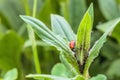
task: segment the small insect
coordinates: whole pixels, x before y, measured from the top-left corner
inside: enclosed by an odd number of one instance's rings
[[[69,46],[71,50],[75,52],[75,41],[70,41]]]

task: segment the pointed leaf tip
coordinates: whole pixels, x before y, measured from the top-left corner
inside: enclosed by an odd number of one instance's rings
[[[19,15],[19,16],[22,20],[24,17],[24,15]]]
[[[78,28],[77,34],[76,47],[78,49],[77,52],[77,58],[81,63],[82,65],[83,63],[83,61],[85,57],[84,55],[88,56],[87,55],[88,51],[90,47],[91,34],[93,23],[93,5],[92,2],[85,14],[83,18],[80,23],[79,27]]]
[[[75,35],[72,29],[71,28],[70,24],[66,21],[64,17],[58,15],[52,14],[51,17],[52,30],[56,35],[60,35],[65,38],[65,39],[69,41],[74,40],[75,40]]]

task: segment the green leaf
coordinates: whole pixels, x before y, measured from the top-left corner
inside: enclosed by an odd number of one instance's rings
[[[97,24],[97,29],[98,29],[103,32],[106,32],[110,27],[115,26],[116,28],[116,25],[120,22],[120,18],[118,18],[113,20],[112,20],[102,24],[98,25]]]
[[[120,21],[116,26],[111,35],[111,36],[117,40],[120,45],[120,30],[119,32],[120,28]]]
[[[38,16],[39,19],[48,25],[50,24],[50,14],[53,13],[58,13],[59,11],[58,7],[59,9],[58,4],[59,6],[58,0],[46,0],[45,3],[42,8]],[[51,3],[52,3],[52,4],[51,5]]]
[[[111,20],[116,18],[119,17],[120,17],[120,10],[119,6],[116,1],[117,0],[97,0],[99,1],[99,5],[102,12],[104,16],[107,20]]]
[[[34,18],[26,16],[21,16],[23,20],[29,24],[31,24],[34,30],[38,35],[38,36],[42,38],[43,42],[44,40],[45,42],[55,46],[55,47],[60,48],[58,49],[64,53],[61,53],[63,56],[61,60],[63,60],[64,63],[65,61],[64,65],[67,65],[67,69],[69,66],[69,68],[72,73],[71,74],[73,73],[74,76],[76,76],[76,74],[79,74],[79,70],[76,59],[75,58],[72,51],[70,49],[68,45],[64,40],[63,38],[62,40],[62,37],[56,35],[45,26],[45,24],[44,24],[40,21]]]
[[[62,50],[66,52],[70,55],[73,55],[72,52],[69,47],[67,42],[63,39],[61,39],[63,38],[58,35],[55,35],[52,31],[48,29],[46,25],[42,22],[32,17],[26,16],[21,16],[22,19],[27,23],[31,25],[32,25],[32,27],[36,33],[37,33],[40,38],[42,38],[42,40],[49,44],[53,45],[54,46],[59,50],[61,51]]]
[[[93,23],[93,5],[92,3],[86,12],[79,26],[77,33],[76,47],[77,51],[77,58],[81,63],[82,65],[84,60],[84,55],[86,55],[89,49],[90,45],[91,32]]]
[[[0,40],[6,31],[5,25],[4,27],[0,22]]]
[[[86,1],[84,0],[68,0],[69,10],[70,10],[68,15],[70,15],[70,21],[72,25],[73,30],[76,32],[77,32],[77,29],[79,25],[79,23],[83,17],[84,14],[86,9]],[[67,7],[66,6],[66,8],[67,8]]]
[[[56,63],[52,69],[51,74],[56,76],[67,77],[68,75],[68,73],[65,66],[63,66],[65,65],[61,63],[57,63],[57,65]]]
[[[114,42],[115,41],[108,39],[110,40],[106,40],[108,41],[106,42],[101,50],[101,55],[106,58],[109,63],[109,60],[113,60],[117,58],[119,54],[116,54],[120,51],[120,47],[119,44]],[[109,52],[109,56],[108,54]]]
[[[43,79],[44,80],[44,79],[47,80],[70,80],[70,79],[62,77],[55,76],[51,75],[39,74],[32,74],[25,76],[28,78],[40,79],[39,80]]]
[[[4,71],[6,71],[15,67],[17,68],[20,67],[20,57],[21,53],[20,55],[22,48],[23,42],[21,38],[22,37],[19,37],[16,33],[12,31],[9,31],[5,34],[4,34],[0,40],[0,69]]]
[[[10,28],[16,30],[18,30],[19,26],[21,25],[22,21],[19,17],[18,15],[24,13],[22,12],[23,10],[24,9],[22,3],[21,5],[22,1],[20,0],[21,1],[15,0],[0,0],[0,15],[2,22],[3,23],[5,27]]]
[[[3,80],[1,77],[0,80]]]
[[[79,75],[78,75],[73,78],[68,78],[55,76],[51,75],[39,74],[32,74],[25,76],[28,78],[32,78],[42,80],[42,79],[45,80],[43,79],[48,80],[85,80],[83,76]]]
[[[113,79],[114,77],[119,78],[120,76],[120,71],[119,70],[120,66],[119,62],[120,64],[120,59],[116,59],[118,60],[113,61],[107,71],[107,75],[111,78]]]
[[[85,80],[85,78],[81,75],[77,75],[77,76],[71,79],[72,80]]]
[[[101,74],[98,75],[89,79],[90,80],[107,80],[106,76]]]
[[[117,40],[120,44],[120,36],[119,35],[120,33],[119,28],[120,30],[119,24],[120,26],[120,18],[118,18],[113,20],[112,20],[97,26],[97,30],[98,29],[103,32],[107,31],[110,27],[111,25],[115,26],[114,30],[112,31],[112,35],[111,36],[115,38],[116,40],[117,38]]]
[[[4,80],[16,80],[18,76],[18,73],[16,68],[9,70],[6,74],[5,73]]]
[[[72,30],[70,26],[66,20],[62,17],[57,15],[51,15],[51,20],[52,28],[53,32],[57,34],[58,35],[62,36],[68,40],[68,41],[75,40],[75,35]]]
[[[70,56],[66,55],[66,53],[65,52],[61,52],[60,55],[60,59],[61,61],[65,66],[68,72],[68,77],[74,77],[79,74],[80,74],[78,65],[76,60],[75,57]]]
[[[70,15],[69,6],[69,0],[59,0],[60,8],[60,12],[63,17],[68,21],[70,21],[70,17],[69,13]]]
[[[96,40],[96,42],[90,50],[89,53],[89,58],[88,56],[87,60],[84,71],[84,75],[87,76],[88,70],[90,66],[94,59],[98,56],[99,52],[99,51],[103,45],[103,44],[106,40],[107,35],[112,31],[113,31],[113,30],[117,23],[118,24],[120,21],[120,20],[117,20],[117,21],[113,23],[110,25],[109,26],[109,27],[105,32],[100,38],[97,42]],[[105,24],[104,26],[108,26],[108,23],[107,25]]]
[[[48,44],[43,42],[44,41],[36,40],[36,45],[39,46],[50,47]],[[32,46],[32,44],[30,40],[26,40],[24,44],[23,50],[24,49],[28,47]]]

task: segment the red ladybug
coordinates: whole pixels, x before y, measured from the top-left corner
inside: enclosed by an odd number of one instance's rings
[[[69,46],[72,51],[74,51],[75,47],[75,41],[70,41]]]

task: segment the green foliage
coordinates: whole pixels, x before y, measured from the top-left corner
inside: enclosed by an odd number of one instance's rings
[[[107,80],[106,76],[100,74],[98,75],[97,76],[90,79],[88,80]]]
[[[77,62],[78,61],[74,58],[70,56],[66,55],[66,53],[65,52],[61,52],[60,55],[60,59],[61,61],[65,66],[68,72],[69,76],[67,77],[73,77],[79,74],[80,74],[79,69]]]
[[[87,70],[88,70],[91,63],[92,63],[94,59],[98,56],[98,53],[100,49],[103,45],[103,44],[106,40],[107,35],[111,32],[119,21],[120,20],[116,21],[111,25],[109,25],[109,29],[106,30],[102,37],[100,37],[100,38],[93,46],[89,52],[89,58],[88,56],[87,61],[85,67],[85,73],[86,71]],[[106,24],[105,26],[107,26]],[[86,72],[85,74],[87,74]],[[87,68],[88,66],[88,69]]]
[[[120,34],[119,28],[120,24],[119,22],[120,12],[120,0],[66,0],[37,0],[36,17],[38,19],[39,19],[44,22],[47,26],[39,27],[41,31],[39,34],[41,39],[38,39],[38,36],[35,36],[37,40],[36,41],[40,63],[41,63],[42,73],[46,74],[47,72],[49,75],[50,70],[55,63],[59,62],[58,57],[58,51],[53,47],[51,46],[54,46],[59,49],[60,53],[59,55],[62,63],[58,64],[53,67],[52,74],[54,74],[54,76],[48,75],[33,75],[30,77],[36,77],[40,79],[41,80],[46,80],[46,78],[50,80],[59,79],[64,80],[86,80],[87,78],[91,78],[88,80],[106,80],[106,76],[102,75],[94,76],[96,75],[100,73],[107,75],[108,79],[109,80],[119,80],[120,78],[119,68],[120,48],[120,38],[119,34]],[[20,14],[25,15],[25,14],[31,16],[33,12],[33,5],[34,0],[0,0],[0,77],[3,78],[5,72],[15,67],[18,69],[18,80],[25,80],[23,79],[25,75],[31,73],[35,73],[33,61],[33,56],[31,50],[32,43],[28,40],[26,28],[26,24],[23,24],[23,23],[19,16]],[[85,16],[83,18],[84,12],[88,17],[85,19],[91,22],[92,25],[94,21],[91,21],[93,17],[93,11],[91,8],[89,12],[85,13],[85,11],[87,7],[92,1],[94,3],[95,11],[94,9],[95,15],[95,23],[93,27],[93,31],[91,32],[91,28],[88,32],[84,32],[86,33],[92,33],[92,38],[90,34],[88,34],[89,36],[84,37],[88,41],[82,41],[86,42],[87,48],[88,49],[87,53],[89,53],[89,57],[85,58],[84,59],[88,61],[82,61],[86,63],[87,64],[83,66],[84,71],[82,74],[80,70],[81,68],[78,59],[74,56],[76,52],[73,52],[77,50],[72,49],[74,50],[72,51],[69,47],[69,43],[72,39],[76,41],[78,36],[77,36],[73,33],[77,33],[77,28],[79,27],[79,23],[82,23],[83,19]],[[107,34],[109,34],[109,36],[107,42],[103,47],[100,52],[100,56],[98,53],[101,46],[102,47],[103,43],[105,40]],[[99,38],[101,34],[100,31],[105,32],[105,34],[96,43],[95,41]],[[51,13],[58,14],[64,16],[64,18],[60,16],[56,15],[51,15]],[[114,30],[109,32],[108,30],[112,29],[113,25],[115,27]],[[97,31],[95,25],[99,23],[100,21],[100,25],[97,26]],[[45,27],[49,27],[53,30],[47,30],[49,29]],[[51,28],[50,25],[50,16],[51,18]],[[94,59],[99,55],[99,56],[95,61]],[[45,32],[49,32],[45,36]],[[44,37],[44,41],[40,40]],[[90,71],[88,71],[88,70],[91,65]],[[103,14],[104,18],[102,17],[101,13]],[[67,23],[69,22],[72,26],[71,26]],[[11,71],[10,76],[13,75]],[[99,7],[100,9],[102,11],[99,11]],[[106,23],[101,23],[104,21]],[[41,34],[44,35],[44,36],[41,36]],[[16,72],[14,69],[13,72],[15,71],[16,74]],[[84,26],[83,29],[85,28]],[[5,32],[8,31],[7,33]],[[50,45],[47,44],[49,43]],[[19,75],[24,75],[22,76]]]
[[[40,14],[39,12],[38,18],[44,22],[48,25],[50,24],[50,14],[53,13],[58,13],[59,12],[59,8],[58,10],[59,6],[58,3],[59,5],[58,0],[46,0],[45,3],[41,9]],[[52,3],[52,4],[51,5],[51,3]]]
[[[79,26],[77,33],[76,48],[77,49],[79,50],[75,50],[78,52],[76,52],[77,58],[83,66],[84,61],[83,63],[85,56],[84,58],[84,54],[86,56],[88,52],[90,45],[91,32],[92,28],[93,20],[93,4],[91,4],[89,8],[86,12],[86,13],[83,18]]]
[[[79,75],[77,75],[77,76],[71,79],[72,80],[85,80],[85,78],[83,76]]]
[[[120,44],[120,40],[119,36],[120,32],[118,30],[120,29],[119,24],[120,26],[120,18],[117,19],[113,20],[112,20],[108,22],[97,26],[98,29],[104,32],[106,32],[108,28],[110,28],[114,26],[116,28],[112,31],[114,32],[111,32],[112,35],[111,36],[115,38],[116,40],[117,38],[117,40]]]
[[[20,67],[20,58],[21,54],[20,54],[22,47],[23,42],[22,41],[21,37],[19,37],[16,33],[12,31],[8,31],[5,35],[2,35],[4,36],[0,38],[0,65],[1,63],[0,68],[5,71],[6,71],[12,68],[16,67]]]
[[[46,25],[42,22],[34,18],[27,16],[21,16],[22,19],[28,23],[32,25],[34,26],[32,26],[35,31],[38,35],[40,37],[42,37],[43,41],[48,42],[46,43],[50,44],[54,46],[57,46],[57,49],[60,50],[64,50],[66,52],[70,52],[70,50],[67,44],[64,39],[62,39],[59,35],[55,35],[52,31],[48,29]]]
[[[23,11],[23,7],[22,6],[24,5],[20,4],[23,2],[16,0],[0,0],[0,16],[2,19],[2,21],[5,27],[10,28],[16,30],[20,27],[17,26],[20,26],[22,22],[19,17],[18,15],[23,13],[20,11]],[[17,9],[18,8],[20,9]]]
[[[45,80],[43,79],[48,80],[71,80],[67,78],[54,76],[50,75],[38,74],[31,74],[26,76],[26,77],[30,78],[38,79],[42,79]]]
[[[119,75],[119,71],[118,74],[116,71],[118,70],[113,70],[115,69],[111,68],[111,66],[115,66],[118,67],[116,66],[120,66],[115,64],[110,64],[111,62],[114,63],[114,61],[119,60],[119,55],[120,49],[119,51],[120,47],[119,45],[120,43],[120,35],[119,37],[120,31],[119,32],[120,28],[119,25],[120,27],[120,4],[119,2],[120,0],[108,0],[102,1],[104,0],[99,0],[99,3],[101,11],[102,12],[104,17],[108,20],[110,20],[106,22],[97,26],[97,27],[100,31],[104,32],[113,25],[115,26],[114,30],[110,33],[110,35],[115,41],[116,39],[116,42],[112,40],[109,39],[108,43],[105,45],[101,52],[102,52],[103,58],[104,56],[106,60],[105,61],[102,65],[105,66],[101,69],[103,69],[107,72],[104,73],[108,75],[108,79],[119,80],[120,77],[117,75]],[[109,69],[106,68],[108,68],[109,66]],[[108,54],[109,52],[109,56]],[[114,68],[116,69],[118,68]],[[113,75],[112,73],[113,71]]]
[[[59,63],[57,63],[57,65],[56,63],[52,69],[51,74],[56,76],[67,77],[68,75],[66,68],[64,65],[65,64]]]
[[[116,58],[120,55],[118,54],[119,52],[119,44],[115,43],[110,40],[108,41],[107,41],[101,51],[101,56],[102,54],[105,58],[106,57],[107,60],[114,60],[114,58]],[[109,55],[106,54],[110,53],[109,54]]]
[[[73,78],[67,78],[55,76],[49,75],[39,74],[41,75],[37,74],[39,75],[35,74],[37,75],[33,74],[32,74],[25,76],[29,78],[40,79],[41,79],[45,80],[43,79],[48,80],[85,80],[84,77],[83,77],[79,75]]]
[[[57,35],[50,30],[45,26],[45,24],[38,20],[34,18],[26,16],[21,16],[22,19],[28,23],[32,25],[33,28],[38,35],[38,36],[42,38],[43,41],[47,42],[47,43],[52,45],[56,47],[58,50],[63,51],[61,55],[62,55],[61,58],[64,58],[62,60],[64,64],[68,67],[70,67],[71,70],[71,66],[73,68],[72,71],[73,75],[80,73],[77,71],[79,71],[78,68],[77,63],[74,56],[73,57],[73,53],[70,49],[67,42],[69,41],[64,40],[63,37],[58,36],[60,35]],[[64,27],[68,27],[70,26],[66,26]],[[70,66],[67,66],[68,65]],[[74,66],[76,67],[73,67]]]
[[[4,79],[5,80],[16,80],[18,76],[18,73],[16,68],[15,68],[11,70],[10,70],[5,74]]]
[[[75,35],[72,30],[70,26],[64,18],[57,15],[51,15],[51,23],[53,32],[57,35],[59,35],[64,38],[68,41],[76,40],[75,39]]]
[[[77,29],[79,25],[79,23],[82,19],[86,9],[86,1],[84,0],[68,0],[69,10],[70,18],[71,26],[72,24],[72,28],[76,33],[77,31]]]
[[[120,78],[120,73],[119,69],[120,65],[119,62],[120,64],[120,59],[118,59],[112,62],[110,67],[109,68],[107,72],[107,75],[110,76],[110,79],[114,79],[115,77]]]
[[[61,54],[61,59],[62,63],[66,66],[66,68],[71,71],[69,72],[68,70],[68,72],[71,73],[70,77],[74,77],[78,75],[79,73],[80,75],[78,67],[81,69],[81,65],[83,65],[83,63],[77,58],[78,60],[73,56],[73,52],[71,52],[67,44],[68,41],[67,41],[64,40],[65,37],[66,39],[69,40],[69,37],[65,35],[67,34],[64,30],[68,27],[69,29],[69,26],[65,26],[63,27],[66,27],[65,29],[62,29],[63,25],[62,27],[63,24],[66,24],[66,20],[65,23],[61,23],[62,24],[61,26],[60,23],[60,21],[63,21],[63,18],[61,18],[58,16],[59,19],[54,20],[55,18],[55,16],[51,16],[53,17],[52,20],[52,26],[59,26],[61,30],[60,32],[55,32],[56,27],[53,27],[53,31],[57,34],[55,34],[47,28],[45,24],[38,20],[34,18],[27,16],[21,16],[21,17],[26,23],[31,24],[34,30],[38,35],[38,36],[42,38],[42,40],[52,45],[53,45],[61,51],[60,56]],[[82,52],[82,51],[84,52],[82,53],[77,53],[76,51],[75,55],[76,53],[81,55],[82,54],[82,57],[86,57],[83,54],[89,53],[87,58],[86,61],[85,65],[85,70],[83,67],[82,69],[84,69],[84,71],[83,76],[84,76],[86,80],[88,79],[89,72],[88,71],[90,66],[93,61],[98,55],[98,53],[100,49],[103,45],[103,44],[106,40],[107,35],[113,30],[115,26],[114,24],[118,23],[116,22],[112,25],[111,26],[103,35],[94,45],[90,50],[88,53],[88,50],[90,46],[90,39],[91,35],[90,37],[93,21],[93,8],[92,3],[91,5],[88,10],[87,10],[85,15],[82,20],[80,26],[80,28],[78,28],[77,38],[76,49],[79,49],[80,47],[80,52]],[[39,77],[44,77],[44,75],[31,75],[27,77],[36,77],[34,78]],[[50,78],[51,79],[56,80],[57,77],[53,78],[53,76],[45,75],[46,78]],[[79,61],[80,61],[80,65],[79,64],[77,66],[77,61]],[[56,35],[62,35],[62,37],[58,36]],[[82,61],[86,60],[82,58]],[[75,80],[79,79],[80,78],[76,78]],[[85,27],[85,29],[83,25],[87,26]],[[81,45],[85,45],[83,46],[81,48]],[[52,42],[53,40],[54,42],[54,43]],[[64,47],[65,45],[66,47],[66,48]],[[87,50],[85,51],[82,50]],[[102,78],[101,76],[100,78]],[[63,33],[60,33],[61,32]],[[80,58],[81,60],[81,57]],[[99,77],[98,78],[99,80]]]
[[[104,16],[107,20],[111,20],[116,18],[119,17],[120,17],[120,8],[118,2],[117,4],[117,0],[99,0],[99,2],[100,8]]]

